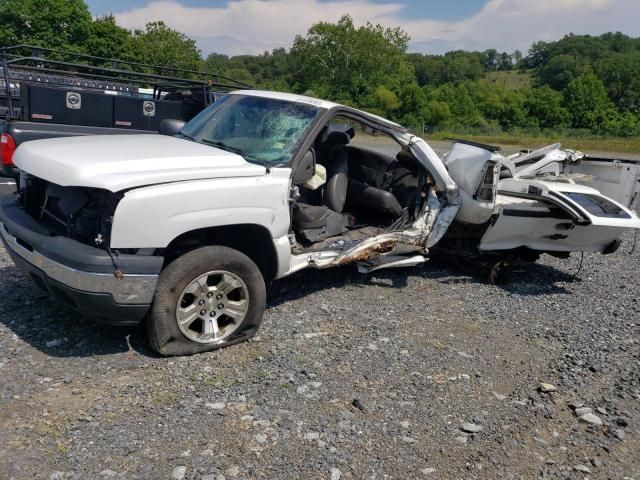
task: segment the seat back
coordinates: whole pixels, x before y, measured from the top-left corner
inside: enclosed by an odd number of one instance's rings
[[[388,172],[391,167],[396,161],[393,156],[370,149],[359,146],[349,145],[346,148],[348,154],[351,178],[378,188],[384,188],[384,183]]]
[[[327,181],[324,194],[324,204],[334,211],[339,213],[343,212],[347,196],[348,176],[348,157],[345,146],[349,143],[350,137],[347,132],[333,131],[322,144],[320,149],[322,157],[326,163],[327,175]]]
[[[368,184],[359,182],[355,180],[349,180],[349,194],[350,202],[363,208],[371,212],[377,212],[397,218],[401,216],[402,212],[402,207],[392,192],[369,186]]]

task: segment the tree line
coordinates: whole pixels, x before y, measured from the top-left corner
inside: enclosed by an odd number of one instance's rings
[[[408,53],[409,35],[400,28],[369,24],[357,27],[347,14],[335,23],[321,22],[312,26],[306,34],[297,36],[290,49],[279,48],[259,55],[230,56],[213,53],[204,58],[193,40],[159,21],[149,22],[143,30],[128,30],[118,26],[113,15],[93,18],[83,0],[0,0],[0,45],[25,43],[150,64],[214,72],[262,88],[312,95],[365,109],[416,129],[435,126],[449,129],[494,127],[504,130],[573,128],[586,129],[596,134],[631,136],[640,134],[640,40],[617,32],[596,36],[569,34],[557,42],[534,42],[528,53],[487,50],[482,52],[452,51],[442,55]]]

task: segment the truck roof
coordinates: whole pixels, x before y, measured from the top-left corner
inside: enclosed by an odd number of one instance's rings
[[[240,94],[248,96],[253,96],[286,101],[297,103],[305,103],[314,105],[320,108],[328,109],[341,106],[342,105],[336,103],[303,95],[290,93],[261,90],[239,90],[230,93],[233,94]]]
[[[298,94],[261,90],[238,90],[229,93],[232,94],[238,94],[275,99],[297,103],[305,103],[314,105],[320,108],[329,109],[339,107],[354,111],[377,122],[385,124],[396,129],[400,129],[404,130],[404,127],[383,117],[350,107],[345,106],[341,104],[312,97]]]

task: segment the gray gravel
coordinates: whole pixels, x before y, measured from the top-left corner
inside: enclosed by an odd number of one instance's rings
[[[157,478],[212,479],[511,478],[640,478],[640,275],[640,253],[629,255],[629,237],[618,253],[608,256],[586,255],[582,273],[572,282],[579,256],[564,262],[544,255],[540,263],[515,273],[512,283],[503,287],[489,285],[482,276],[433,264],[418,268],[360,275],[351,268],[304,272],[273,284],[267,313],[259,336],[253,341],[212,353],[183,358],[157,358],[146,345],[143,329],[101,328],[37,294],[0,249],[0,478],[89,479]],[[541,383],[552,384],[557,390],[542,392]]]

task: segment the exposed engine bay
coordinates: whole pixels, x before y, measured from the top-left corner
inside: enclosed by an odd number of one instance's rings
[[[48,230],[51,236],[66,236],[82,243],[106,250],[109,246],[109,242],[114,213],[122,194],[116,194],[102,189],[69,186],[63,187],[28,174],[22,174],[19,189],[16,195],[26,212]]]

